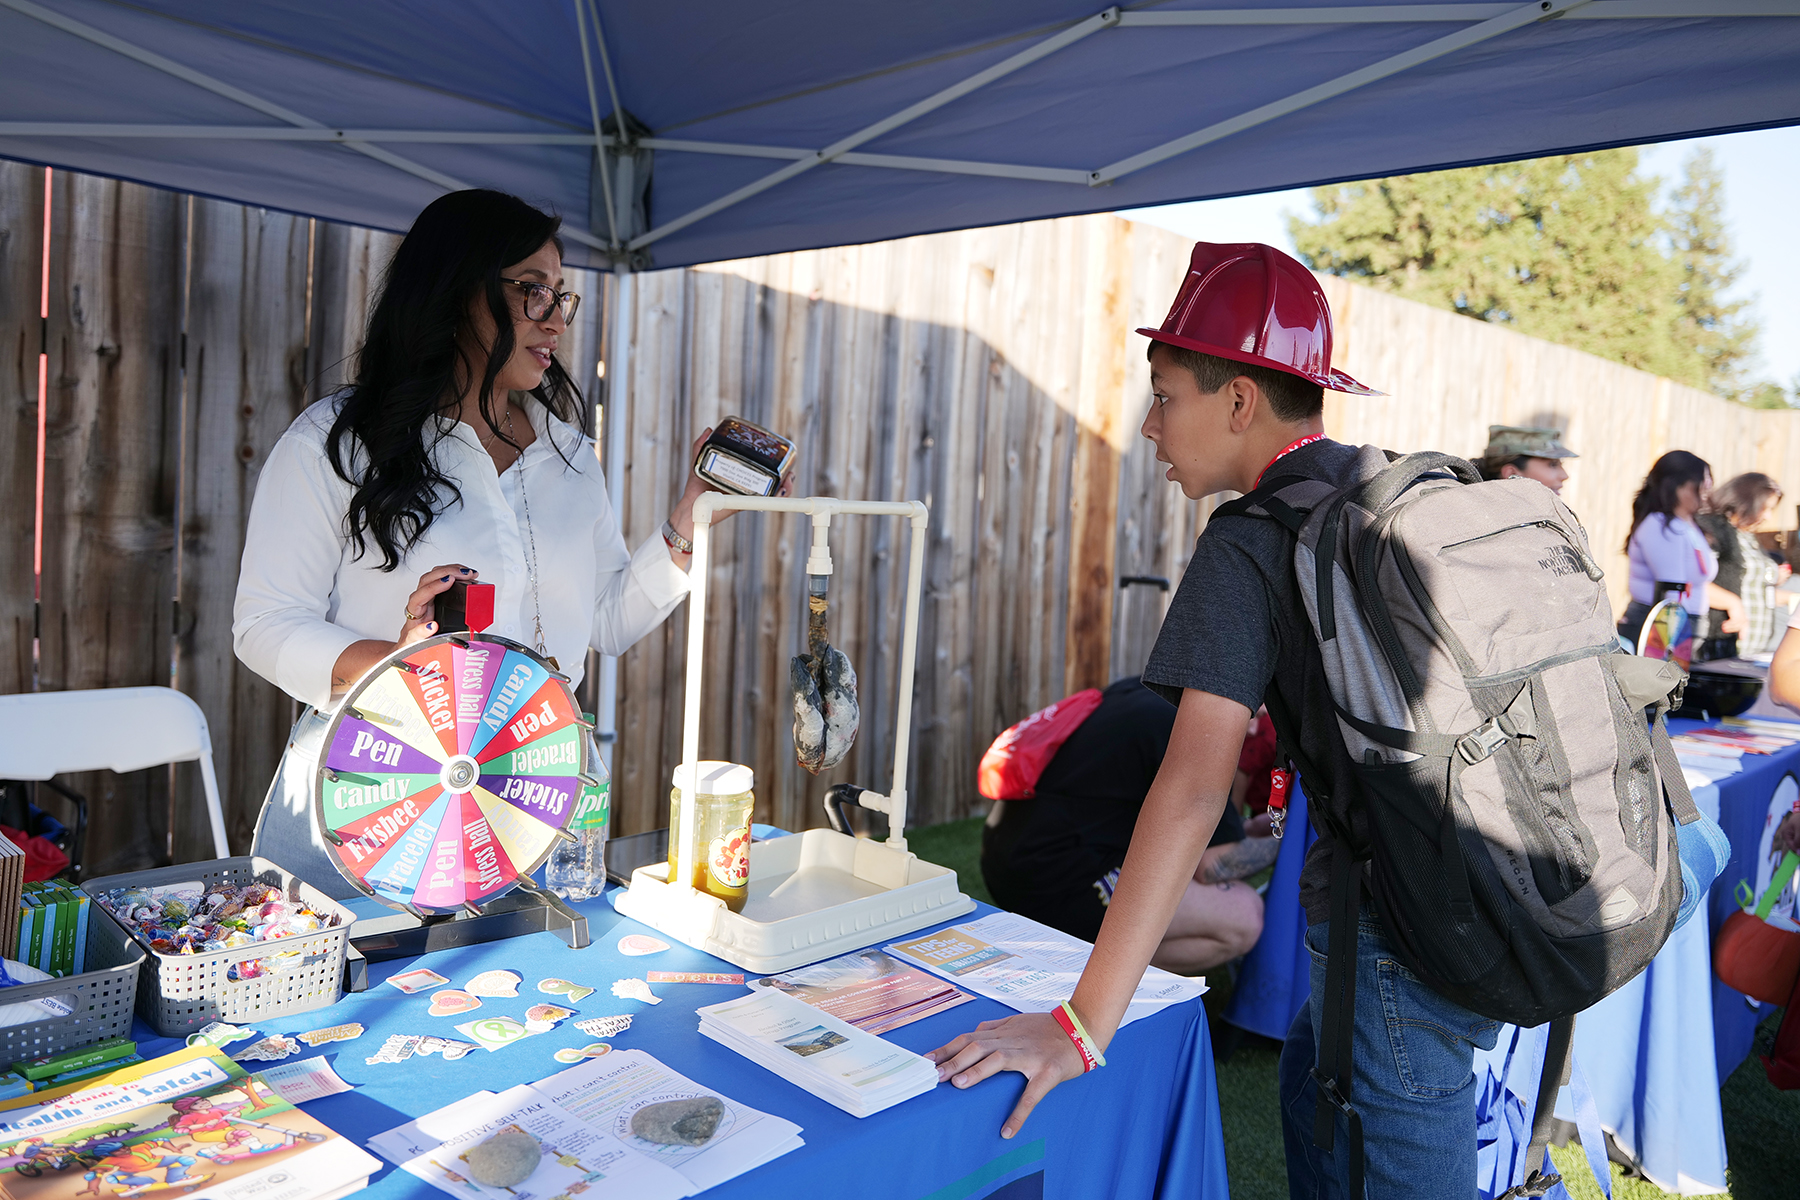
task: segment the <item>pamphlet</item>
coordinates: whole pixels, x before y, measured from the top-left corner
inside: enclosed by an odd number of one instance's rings
[[[675,1169],[688,1179],[696,1192],[710,1188],[803,1145],[798,1124],[745,1106],[679,1075],[642,1050],[617,1051],[549,1077],[533,1086],[556,1104],[590,1125],[607,1127],[630,1148]],[[632,1115],[647,1105],[708,1096],[719,1098],[726,1110],[717,1130],[704,1146],[662,1145],[632,1134]]]
[[[1051,1012],[1070,999],[1093,948],[1091,944],[1016,914],[997,912],[980,919],[886,947],[888,952],[1021,1012]],[[1146,969],[1120,1026],[1205,994],[1204,978],[1186,978],[1152,966]]]
[[[747,997],[699,1009],[700,1033],[733,1049],[807,1091],[860,1118],[934,1089],[938,1081],[936,1066],[930,1060],[869,1033],[777,989],[759,988]]]
[[[371,1147],[413,1174],[454,1195],[492,1200],[540,1200],[566,1194],[653,1200],[688,1196],[726,1181],[803,1145],[798,1125],[740,1104],[681,1076],[642,1050],[625,1050],[588,1061],[533,1084],[521,1085],[502,1093],[481,1092],[369,1140]],[[468,1179],[460,1157],[473,1146],[511,1126],[537,1137],[546,1154],[536,1172],[512,1189],[487,1188]],[[699,1146],[658,1144],[632,1132],[633,1116],[649,1104],[711,1097],[723,1104],[723,1114],[714,1132]]]
[[[586,1124],[548,1100],[531,1085],[522,1084],[503,1092],[466,1100],[370,1141],[370,1145],[396,1161],[404,1170],[453,1195],[482,1197],[486,1200],[541,1200],[590,1191],[596,1196],[632,1197],[636,1200],[679,1200],[693,1191],[683,1176],[665,1165],[630,1150],[609,1131]],[[510,1188],[485,1186],[472,1180],[465,1156],[472,1147],[505,1130],[519,1130],[535,1138],[543,1151],[539,1165],[526,1180]],[[400,1134],[414,1156],[400,1159],[391,1147],[403,1144],[393,1135]]]
[[[879,1035],[970,1001],[975,997],[875,948],[870,948],[771,977],[752,980],[751,987],[777,989],[867,1032]]]

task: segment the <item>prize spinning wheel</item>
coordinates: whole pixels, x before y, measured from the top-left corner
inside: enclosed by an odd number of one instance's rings
[[[490,634],[455,633],[417,643],[368,672],[345,697],[327,732],[315,787],[315,815],[339,872],[363,892],[396,907],[432,914],[476,908],[511,889],[545,860],[577,808],[586,772],[586,731],[566,678],[525,646]]]

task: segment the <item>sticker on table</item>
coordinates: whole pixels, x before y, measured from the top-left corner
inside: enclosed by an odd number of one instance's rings
[[[415,1052],[420,1055],[440,1054],[448,1061],[455,1061],[480,1048],[475,1044],[429,1035],[422,1038]]]
[[[354,1086],[337,1075],[325,1057],[319,1056],[264,1069],[253,1076],[289,1104],[297,1105],[353,1090]]]
[[[592,1037],[603,1038],[612,1037],[629,1029],[633,1018],[629,1015],[615,1015],[582,1020],[575,1023],[575,1027]]]
[[[648,983],[676,983],[744,985],[744,978],[743,974],[727,973],[650,971],[645,974]]]
[[[589,1059],[597,1058],[611,1052],[612,1046],[605,1042],[595,1042],[579,1048],[566,1048],[557,1050],[552,1057],[559,1063],[574,1064]]]
[[[388,1037],[379,1051],[373,1056],[365,1058],[365,1063],[371,1065],[402,1062],[412,1057],[416,1053],[423,1040],[423,1035],[401,1035],[396,1034]]]
[[[670,948],[669,944],[651,936],[643,934],[627,934],[618,941],[618,951],[628,956],[643,956],[662,952]]]
[[[211,1022],[186,1038],[186,1045],[190,1047],[205,1046],[220,1048],[238,1041],[255,1037],[255,1030],[239,1027],[222,1022]]]
[[[409,995],[428,990],[450,982],[448,978],[426,968],[419,968],[388,977],[384,982]]]
[[[365,1028],[361,1023],[345,1023],[311,1031],[303,1032],[296,1035],[299,1040],[313,1047],[335,1042],[352,1040],[363,1035]]]
[[[455,1026],[457,1030],[472,1038],[477,1044],[491,1052],[534,1035],[537,1031],[528,1029],[525,1025],[510,1017],[496,1016],[468,1022]]]
[[[300,1051],[302,1047],[300,1042],[292,1038],[280,1035],[273,1035],[254,1043],[238,1053],[231,1055],[234,1061],[242,1062],[251,1061],[276,1061],[290,1056]]]
[[[427,1015],[436,1016],[458,1015],[474,1011],[482,1006],[482,1000],[466,991],[454,989],[446,989],[432,995]]]
[[[576,1014],[574,1010],[551,1004],[537,1004],[528,1009],[525,1015],[527,1027],[536,1032],[544,1032],[554,1028],[558,1022]]]
[[[571,1003],[577,1003],[594,992],[594,988],[576,984],[566,980],[554,978],[546,978],[536,985],[538,991],[543,994],[565,996]]]
[[[654,995],[645,980],[634,978],[628,978],[613,982],[611,989],[613,995],[622,998],[639,1000],[653,1005],[661,1002],[660,998]]]
[[[522,977],[518,973],[508,970],[491,970],[480,973],[467,983],[464,990],[475,996],[498,997],[516,997]]]

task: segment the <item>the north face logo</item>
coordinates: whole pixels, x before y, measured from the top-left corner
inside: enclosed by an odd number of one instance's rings
[[[1550,572],[1557,577],[1584,572],[1584,568],[1579,557],[1572,547],[1565,545],[1558,545],[1551,548],[1545,556],[1536,561],[1539,567]]]

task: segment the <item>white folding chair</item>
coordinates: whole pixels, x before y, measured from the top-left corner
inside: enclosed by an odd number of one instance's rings
[[[0,779],[45,781],[58,774],[106,769],[123,772],[176,762],[198,761],[217,858],[230,857],[207,722],[199,706],[189,696],[168,687],[145,686],[23,694],[0,695]]]

